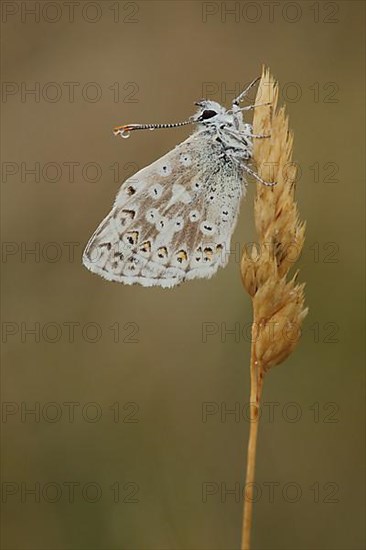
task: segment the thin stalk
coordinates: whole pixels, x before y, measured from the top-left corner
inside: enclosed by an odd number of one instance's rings
[[[263,383],[262,371],[258,367],[258,363],[255,356],[255,347],[253,343],[255,338],[254,331],[255,323],[253,323],[252,330],[251,362],[250,367],[251,388],[250,395],[250,429],[247,453],[247,464],[245,490],[244,509],[242,528],[242,535],[241,550],[250,550],[250,544],[253,509],[253,496],[255,472],[257,441],[259,422],[260,417],[259,412]]]

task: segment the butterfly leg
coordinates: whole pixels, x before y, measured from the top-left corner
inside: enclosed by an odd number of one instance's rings
[[[252,81],[237,98],[234,99],[233,104],[234,105],[238,106],[241,101],[243,101],[244,98],[248,93],[253,86],[259,81],[261,77],[258,77]]]
[[[244,107],[243,107],[237,110],[243,111],[247,111],[252,110],[258,107],[263,106],[269,106],[273,103],[269,102],[265,102],[267,103],[260,103],[251,105]]]
[[[245,123],[241,132],[240,131],[240,135],[243,135],[247,137],[258,138],[266,138],[271,137],[271,134],[254,134],[253,131],[253,127],[251,124],[247,123]]]
[[[268,187],[272,187],[276,185],[278,183],[276,182],[267,182],[264,180],[254,171],[245,164],[241,164],[241,166],[244,170],[258,181],[264,185]]]
[[[271,136],[271,134],[258,134],[248,133],[244,133],[245,136],[258,139],[266,138],[270,138]]]
[[[241,162],[244,160],[249,161],[251,158],[251,156],[248,151],[247,151],[244,157],[242,152],[241,151],[240,157],[236,156],[235,157],[235,153],[231,153],[230,155],[230,159],[234,162],[241,168],[244,170],[258,181],[264,185],[268,187],[272,187],[276,185],[278,183],[276,182],[268,182],[264,180],[253,170],[244,162],[245,163]]]

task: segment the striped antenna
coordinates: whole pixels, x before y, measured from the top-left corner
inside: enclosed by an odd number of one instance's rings
[[[161,124],[131,124],[119,126],[114,128],[113,131],[114,135],[119,135],[124,138],[128,138],[131,131],[136,130],[147,130],[145,129],[153,130],[158,129],[173,128],[190,124],[194,121],[191,120],[177,123]]]

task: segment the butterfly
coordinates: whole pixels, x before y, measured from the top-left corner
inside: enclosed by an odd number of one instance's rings
[[[131,131],[146,129],[169,128],[192,124],[196,126],[195,130],[188,138],[166,154],[125,181],[120,188],[111,211],[100,224],[90,239],[83,254],[83,264],[91,271],[109,280],[131,285],[137,283],[146,287],[156,286],[170,288],[188,280],[210,277],[227,264],[230,248],[230,240],[236,224],[241,199],[245,194],[247,183],[246,178],[249,173],[264,185],[274,185],[261,179],[251,167],[254,138],[269,137],[264,135],[254,136],[252,126],[243,120],[243,111],[252,109],[256,106],[239,107],[240,102],[259,79],[255,79],[233,102],[230,110],[211,100],[196,101],[197,111],[188,121],[170,124],[133,124],[116,127],[114,133],[124,138],[129,137]]]

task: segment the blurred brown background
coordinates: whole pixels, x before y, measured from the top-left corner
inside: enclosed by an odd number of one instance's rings
[[[296,354],[266,377],[257,466],[257,495],[253,531],[254,550],[364,549],[364,465],[363,264],[364,178],[362,158],[364,147],[364,9],[362,2],[181,2],[105,2],[2,2],[2,69],[3,381],[3,549],[233,550],[239,548],[248,422],[244,410],[249,397],[249,342],[246,330],[251,320],[251,305],[239,278],[240,245],[255,240],[252,211],[255,184],[251,181],[233,241],[237,246],[228,267],[211,280],[191,282],[173,290],[127,287],[102,280],[82,267],[80,259],[84,244],[111,206],[120,183],[134,171],[159,157],[188,135],[189,129],[139,133],[124,141],[113,137],[111,127],[124,122],[168,122],[182,120],[193,113],[193,102],[205,95],[226,103],[267,64],[279,80],[295,134],[294,157],[302,169],[297,194],[301,216],[307,220],[307,241],[298,265],[310,310]]]

